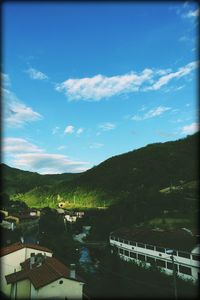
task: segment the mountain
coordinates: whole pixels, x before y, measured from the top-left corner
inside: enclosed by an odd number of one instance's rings
[[[183,185],[187,186],[188,183],[197,181],[198,177],[198,172],[197,168],[198,162],[198,148],[199,132],[180,140],[162,143],[151,144],[144,147],[127,153],[112,157],[95,167],[83,173],[79,174],[41,175],[35,173],[14,169],[7,166],[3,165],[4,170],[5,190],[13,197],[24,201],[29,205],[42,207],[47,206],[55,207],[61,200],[65,201],[68,207],[78,206],[81,207],[108,207],[112,205],[127,205],[135,203],[146,203],[148,197],[149,201],[165,195],[159,191],[170,187]],[[196,188],[191,192],[196,193]],[[18,195],[12,196],[18,192]]]
[[[42,175],[35,172],[25,171],[15,168],[10,167],[5,164],[1,164],[0,167],[1,172],[3,180],[3,186],[4,188],[6,193],[10,195],[20,193],[25,193],[34,188],[39,187],[43,187],[52,185],[56,183],[61,182],[64,180],[66,182],[71,180],[81,175],[81,174],[66,173],[62,174],[54,174]]]

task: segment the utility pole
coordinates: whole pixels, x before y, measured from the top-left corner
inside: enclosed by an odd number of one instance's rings
[[[173,253],[170,257],[172,261],[173,268],[173,272],[174,284],[174,295],[176,300],[178,299],[177,291],[176,276],[176,271],[174,262],[174,258]]]
[[[174,294],[175,300],[179,299],[178,298],[177,289],[176,274],[176,271],[174,262],[174,258],[173,253],[175,252],[171,249],[167,249],[169,250],[166,250],[166,254],[170,254],[171,255],[170,257],[172,261],[173,270],[173,274],[174,288]]]

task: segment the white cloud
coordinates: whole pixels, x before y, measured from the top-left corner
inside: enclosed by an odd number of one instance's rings
[[[24,125],[25,123],[42,119],[42,117],[39,113],[34,111],[32,108],[27,106],[18,100],[14,93],[6,89],[3,89],[3,107],[4,111],[3,113],[3,117],[5,121],[5,124],[11,127],[19,127]]]
[[[58,147],[57,150],[61,150],[66,149],[66,146],[62,145]]]
[[[179,79],[189,74],[198,66],[197,62],[191,62],[175,71],[170,68],[164,69],[145,69],[139,73],[132,71],[123,75],[117,75],[109,77],[99,74],[92,77],[75,79],[71,78],[61,83],[56,85],[55,89],[60,92],[64,92],[64,93],[69,100],[79,100],[98,101],[104,98],[107,98],[119,95],[124,95],[130,93],[141,91],[155,90],[159,90],[162,86],[166,85],[173,79]]]
[[[31,79],[38,80],[43,80],[48,79],[48,76],[42,72],[37,70],[33,68],[28,68],[30,69],[26,70],[26,73],[28,73]]]
[[[26,140],[22,138],[16,138],[10,137],[8,138],[4,138],[3,143],[3,155],[7,156],[13,167],[25,169],[30,171],[42,173],[42,174],[49,173],[77,172],[77,168],[81,168],[85,170],[92,166],[89,162],[76,160],[72,159],[65,155],[58,154],[52,153],[47,153],[42,149]]]
[[[199,8],[195,9],[197,10],[189,10],[187,13],[183,14],[183,17],[186,18],[194,18],[199,16]]]
[[[9,87],[11,85],[11,81],[9,75],[4,73],[1,73],[2,86],[7,87]]]
[[[103,144],[99,143],[94,143],[90,144],[89,148],[94,149],[98,149],[104,146]]]
[[[181,129],[182,134],[189,134],[189,135],[194,133],[198,131],[199,131],[199,123],[193,122],[195,123],[191,123],[193,124],[183,126]]]
[[[4,138],[3,141],[3,152],[5,152],[11,154],[17,153],[34,152],[40,152],[44,151],[35,145],[22,138]]]
[[[60,127],[57,126],[53,128],[52,133],[53,135],[57,134],[60,128]]]
[[[72,134],[74,131],[74,126],[70,125],[69,125],[65,128],[64,133],[67,134]]]
[[[168,82],[175,78],[177,78],[177,79],[187,75],[192,72],[196,67],[197,69],[198,63],[196,62],[192,62],[183,67],[179,68],[177,72],[172,72],[159,78],[153,85],[146,89],[158,90],[163,86],[167,84],[168,84]]]
[[[116,125],[112,123],[106,122],[101,124],[97,127],[100,129],[104,131],[109,131],[115,129]]]
[[[82,128],[80,128],[76,131],[77,135],[81,135],[79,134],[83,133],[84,129]]]
[[[180,42],[186,42],[190,40],[187,36],[181,36],[179,39]]]
[[[134,115],[131,119],[135,121],[141,121],[143,120],[152,118],[160,116],[162,114],[167,111],[171,109],[170,107],[168,107],[160,106],[150,110],[143,115]]]
[[[142,84],[150,80],[152,76],[153,71],[149,69],[145,69],[142,73],[138,74],[131,72],[124,75],[120,75],[108,77],[100,74],[90,78],[73,79],[69,79],[60,84],[57,84],[56,89],[58,91],[63,91],[69,99],[73,100],[77,100],[81,99],[97,101],[101,99],[106,97],[106,98],[110,97],[124,93],[130,92],[137,91]]]
[[[74,168],[79,167],[83,167],[81,166],[90,164],[88,162],[76,161],[70,159],[65,155],[58,154],[40,153],[24,153],[22,154],[16,154],[14,159],[13,162],[16,167],[21,168],[26,168],[42,173],[42,174],[47,173],[55,173],[70,172],[74,172]]]

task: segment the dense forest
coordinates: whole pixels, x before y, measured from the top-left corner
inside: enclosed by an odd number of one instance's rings
[[[25,202],[28,206],[41,208],[46,207],[57,208],[60,201],[64,201],[67,209],[77,208],[94,210],[98,208],[102,208],[90,218],[90,223],[95,233],[95,238],[101,239],[105,237],[109,231],[124,225],[131,226],[140,222],[148,223],[148,226],[181,226],[196,227],[196,220],[199,212],[198,207],[198,189],[199,185],[198,176],[198,145],[199,133],[193,135],[173,142],[159,143],[148,145],[140,149],[110,158],[99,165],[81,174],[71,174],[43,175],[11,168],[5,165],[1,165],[3,173],[4,191],[4,198],[7,193],[11,200],[19,200]],[[92,231],[91,238],[94,238]]]
[[[151,144],[145,147],[118,156],[112,157],[95,167],[81,174],[70,174],[42,175],[35,173],[11,168],[5,165],[1,165],[5,190],[11,197],[25,201],[28,205],[40,207],[48,206],[55,207],[60,200],[65,201],[67,206],[98,207],[107,207],[112,204],[128,202],[144,194],[150,195],[163,189],[170,187],[180,187],[185,186],[190,182],[196,181],[198,177],[198,171],[197,167],[198,163],[198,141],[199,133],[186,138],[171,142]]]

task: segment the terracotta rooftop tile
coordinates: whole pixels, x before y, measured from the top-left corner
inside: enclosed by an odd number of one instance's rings
[[[19,250],[25,248],[29,248],[33,249],[47,252],[52,253],[52,250],[49,249],[45,247],[39,245],[33,244],[26,244],[22,243],[18,242],[20,243],[16,243],[6,247],[0,249],[0,256],[4,256],[11,253]]]
[[[42,265],[38,266],[33,266],[32,270],[29,267],[30,263],[30,259],[28,259],[23,263],[21,264],[23,268],[23,270],[15,273],[10,274],[6,276],[7,283],[12,283],[25,279],[29,279],[36,289],[40,288],[52,282],[61,278],[64,278],[82,282],[84,281],[78,276],[77,275],[75,279],[70,278],[70,270],[65,265],[60,262],[55,258],[51,257],[46,257],[43,261]]]

